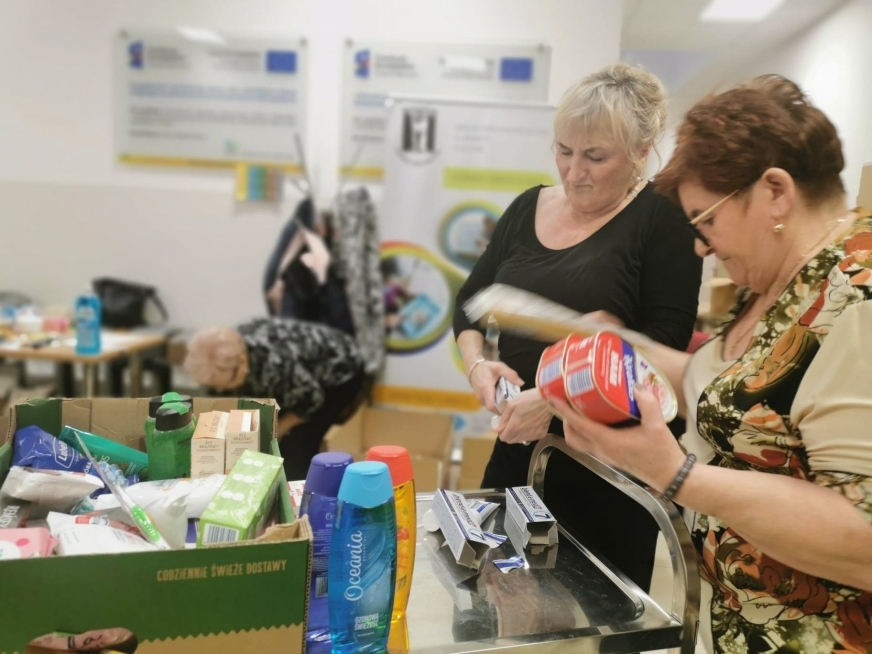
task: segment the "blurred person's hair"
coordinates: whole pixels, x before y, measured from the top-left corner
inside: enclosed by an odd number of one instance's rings
[[[227,327],[213,327],[196,332],[187,344],[188,351],[184,364],[185,371],[195,383],[221,391],[237,388],[243,384],[249,372],[247,346],[240,333],[234,329]]]
[[[639,66],[619,63],[587,76],[569,88],[563,95],[557,108],[554,120],[554,131],[555,141],[568,130],[577,130],[584,134],[601,132],[616,140],[624,149],[639,174],[643,173],[642,167],[644,158],[650,150],[657,152],[656,145],[665,131],[667,111],[667,101],[664,87],[657,77]]]
[[[693,181],[712,193],[727,194],[748,189],[770,168],[781,168],[791,175],[806,202],[814,207],[845,192],[840,174],[845,164],[841,142],[833,124],[821,110],[814,106],[795,83],[778,75],[771,74],[758,77],[727,91],[706,96],[689,110],[677,132],[676,146],[671,159],[655,180],[657,191],[678,202],[678,188],[681,183]]]

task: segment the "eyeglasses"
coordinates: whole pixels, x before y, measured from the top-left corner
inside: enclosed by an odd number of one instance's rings
[[[698,239],[707,247],[711,247],[709,242],[696,225],[707,219],[724,204],[736,194],[738,190],[731,193],[717,202],[712,206],[692,219],[687,224],[689,229],[696,239]]]

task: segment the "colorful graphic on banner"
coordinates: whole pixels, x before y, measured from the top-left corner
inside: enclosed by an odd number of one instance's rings
[[[388,111],[385,104],[389,94],[415,94],[430,97],[525,102],[547,102],[551,49],[545,44],[477,44],[374,42],[348,40],[343,50],[343,78],[340,135],[340,162],[342,176],[366,181],[381,180],[384,174],[386,129]],[[404,116],[403,137],[407,151],[432,151],[434,134],[419,106],[412,114]]]
[[[383,404],[437,407],[458,415],[457,423],[470,433],[487,430],[489,418],[471,392],[451,329],[457,291],[487,245],[504,210],[519,193],[537,184],[554,185],[558,177],[551,148],[553,108],[542,104],[484,103],[395,97],[390,108],[381,232],[385,240],[382,251],[388,313],[388,355],[385,371],[374,397]]]
[[[115,41],[115,120],[117,157],[122,163],[176,166],[233,167],[238,163],[281,166],[288,173],[301,173],[300,158],[294,136],[304,137],[306,126],[305,96],[308,72],[308,57],[305,39],[296,38],[269,40],[231,37],[211,31],[180,28],[178,32],[123,30]]]
[[[450,208],[443,218],[439,231],[439,240],[440,250],[446,258],[466,271],[470,271],[487,246],[502,212],[501,208],[490,202],[475,200],[470,200]]]
[[[388,351],[392,353],[411,353],[427,349],[437,343],[447,332],[451,324],[453,301],[463,281],[464,277],[431,252],[414,243],[400,242],[390,242],[382,244],[381,263],[382,277],[384,282],[385,314]]]

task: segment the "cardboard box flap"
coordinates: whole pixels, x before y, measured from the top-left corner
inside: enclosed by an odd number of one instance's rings
[[[363,427],[363,416],[365,409],[360,409],[347,421],[343,424],[334,426],[329,430],[325,437],[325,441],[331,450],[347,452],[353,454],[362,450]]]
[[[451,438],[453,420],[449,415],[420,412],[372,409],[365,409],[363,417],[363,449],[367,450],[371,446],[385,444],[403,446],[413,453],[442,459],[450,456]]]

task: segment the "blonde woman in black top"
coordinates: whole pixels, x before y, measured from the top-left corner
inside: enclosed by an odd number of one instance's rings
[[[521,194],[500,218],[489,244],[457,296],[454,329],[472,388],[482,405],[495,412],[493,388],[501,376],[522,386],[522,393],[510,401],[495,427],[499,435],[482,483],[483,487],[503,487],[524,484],[534,443],[549,433],[562,433],[562,425],[554,419],[535,388],[535,372],[541,353],[548,344],[509,334],[500,334],[500,361],[486,361],[483,355],[484,334],[479,326],[469,323],[461,309],[467,298],[496,282],[534,292],[568,307],[637,330],[673,348],[684,349],[690,340],[697,310],[702,265],[693,250],[693,239],[680,208],[651,189],[643,176],[649,155],[662,135],[666,116],[666,99],[660,80],[640,68],[619,63],[584,79],[566,91],[556,113],[554,125],[554,153],[562,185],[533,188]],[[588,471],[555,454],[546,475],[546,502],[576,536],[599,551],[644,589],[650,584],[657,528],[644,510]]]

